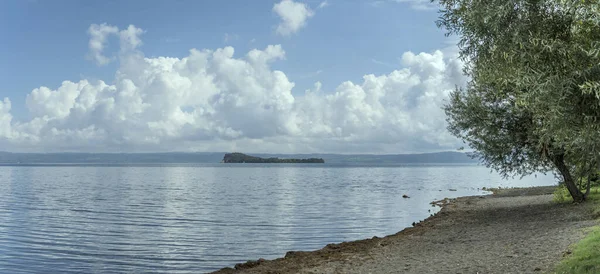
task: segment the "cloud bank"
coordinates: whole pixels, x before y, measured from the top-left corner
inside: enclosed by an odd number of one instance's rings
[[[0,101],[0,150],[23,151],[230,151],[298,153],[319,152],[352,153],[403,153],[455,149],[459,142],[447,133],[444,113],[441,108],[449,92],[457,85],[463,85],[466,80],[461,72],[462,63],[453,56],[444,56],[442,51],[416,54],[408,51],[401,56],[402,68],[383,75],[365,75],[360,82],[347,81],[339,84],[334,90],[324,90],[319,82],[301,95],[293,91],[295,85],[283,71],[271,69],[271,63],[285,61],[286,52],[279,44],[237,55],[232,47],[213,49],[191,49],[184,58],[168,57],[147,58],[139,48],[143,31],[133,26],[120,30],[116,27],[104,24],[90,26],[90,54],[95,62],[100,64],[112,58],[120,62],[112,82],[81,80],[77,82],[65,81],[56,88],[42,86],[31,91],[26,97],[26,106],[32,118],[26,121],[16,121],[11,114],[11,102],[8,97]],[[103,43],[110,36],[118,37],[121,46],[117,57],[102,56]]]

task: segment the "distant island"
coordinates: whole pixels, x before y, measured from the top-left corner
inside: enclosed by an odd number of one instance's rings
[[[214,164],[223,160],[223,155],[230,152],[159,152],[137,153],[95,153],[73,152],[45,153],[28,153],[6,152],[0,151],[0,166],[38,165],[152,165],[175,164]],[[464,152],[440,152],[416,154],[327,154],[323,153],[303,154],[276,154],[252,153],[253,156],[267,159],[271,158],[288,159],[303,159],[314,158],[323,159],[327,164],[340,165],[368,165],[379,166],[411,164],[478,164],[480,160],[471,158]]]
[[[324,159],[320,158],[296,159],[282,159],[274,157],[268,158],[262,158],[248,155],[241,153],[226,153],[223,158],[222,163],[325,163]]]

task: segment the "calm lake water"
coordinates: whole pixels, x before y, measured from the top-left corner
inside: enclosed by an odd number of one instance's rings
[[[215,270],[251,259],[280,257],[290,250],[315,250],[332,243],[393,234],[428,216],[435,210],[429,202],[447,197],[483,194],[480,187],[553,185],[555,181],[551,175],[505,181],[485,168],[473,165],[425,165],[370,167],[347,167],[320,165],[221,165],[186,166],[0,166],[0,273],[41,273],[54,272],[67,273],[118,272],[195,273]],[[403,194],[409,195],[411,199],[402,199]]]

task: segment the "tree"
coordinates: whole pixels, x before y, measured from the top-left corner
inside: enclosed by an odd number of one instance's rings
[[[553,170],[560,174],[574,201],[581,202],[586,196],[577,186],[572,175],[586,176],[597,170],[600,163],[600,156],[597,138],[600,134],[600,0],[438,0],[441,6],[438,26],[447,29],[447,35],[460,35],[459,47],[461,58],[466,62],[465,73],[471,77],[466,88],[454,91],[446,108],[450,132],[463,140],[475,150],[474,156],[505,176]]]

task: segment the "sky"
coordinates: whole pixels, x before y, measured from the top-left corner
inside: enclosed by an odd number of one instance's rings
[[[366,0],[154,1],[0,0],[0,107],[0,151],[27,152],[99,152],[228,151],[274,153],[359,153],[392,154],[454,150],[462,144],[447,132],[443,106],[455,86],[464,86],[467,79],[461,72],[463,64],[457,56],[456,37],[444,37],[444,31],[436,27],[437,7],[428,0]]]

